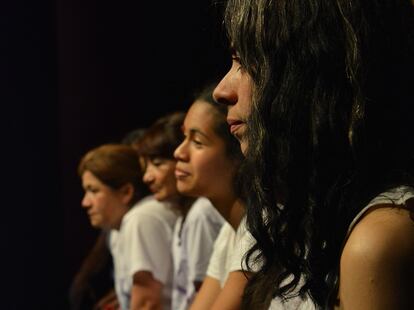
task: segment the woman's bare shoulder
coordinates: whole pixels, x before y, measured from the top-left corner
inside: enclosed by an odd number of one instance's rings
[[[372,308],[377,309],[405,309],[409,302],[413,307],[412,301],[414,277],[414,222],[412,213],[409,209],[390,205],[380,205],[367,212],[352,231],[346,243],[342,253],[340,265],[340,285],[339,292],[341,303],[347,306],[343,308],[360,309]]]
[[[407,208],[390,205],[380,205],[367,212],[354,228],[350,234],[343,251],[343,258],[360,254],[374,256],[376,257],[379,254],[398,254],[399,251],[402,255],[407,250],[409,254],[414,248],[414,211]],[[389,249],[394,249],[393,253],[389,253]]]

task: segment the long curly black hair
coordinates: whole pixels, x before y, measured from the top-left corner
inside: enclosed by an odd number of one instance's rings
[[[243,304],[246,309],[263,309],[275,295],[285,299],[297,294],[310,296],[318,307],[330,308],[337,291],[339,261],[348,226],[357,213],[376,195],[396,185],[413,185],[413,134],[414,74],[414,30],[413,7],[409,0],[301,0],[228,0],[224,20],[230,44],[240,58],[241,65],[251,77],[253,82],[252,112],[248,126],[248,150],[246,156],[244,190],[247,207],[247,226],[257,242],[247,257],[250,265],[257,258],[262,266],[249,282],[245,292]]]

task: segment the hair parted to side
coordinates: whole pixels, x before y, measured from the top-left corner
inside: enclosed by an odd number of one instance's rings
[[[248,126],[248,149],[246,159],[246,179],[247,225],[257,242],[249,254],[260,252],[261,270],[255,274],[246,289],[243,303],[246,309],[260,308],[276,296],[289,299],[302,276],[304,284],[299,294],[309,293],[318,306],[330,308],[336,293],[340,255],[348,226],[360,209],[374,196],[395,185],[413,184],[413,140],[405,138],[407,132],[414,132],[411,105],[413,104],[414,34],[413,6],[409,0],[338,0],[334,1],[312,0],[301,1],[283,0],[229,0],[226,7],[225,24],[232,48],[239,56],[242,67],[251,77],[253,82],[252,113]]]
[[[184,137],[181,129],[185,116],[185,112],[177,111],[168,114],[156,120],[154,124],[150,126],[137,146],[139,150],[139,154],[144,157],[149,158],[158,157],[168,159],[174,159],[173,152],[183,140]]]
[[[149,192],[146,186],[142,181],[142,171],[137,152],[130,146],[119,144],[106,144],[91,150],[84,155],[81,160],[78,167],[78,173],[81,178],[85,171],[89,171],[103,183],[111,188],[116,190],[129,183],[133,185],[134,189],[134,196],[130,204],[131,207],[136,202],[144,197]]]

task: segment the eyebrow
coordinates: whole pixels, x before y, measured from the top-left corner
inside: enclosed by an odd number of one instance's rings
[[[210,137],[208,136],[204,133],[198,129],[196,128],[193,128],[189,129],[190,136],[191,135],[193,135],[198,134],[202,136],[208,140],[209,141],[211,141]]]

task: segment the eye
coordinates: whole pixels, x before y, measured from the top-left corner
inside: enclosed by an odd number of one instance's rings
[[[193,139],[192,142],[197,146],[195,147],[200,147],[204,144],[199,140],[197,139]]]
[[[94,194],[98,193],[99,191],[99,189],[97,188],[92,187],[88,187],[87,189],[86,187],[86,192],[88,192]]]
[[[151,164],[157,167],[163,164],[164,162],[164,160],[160,158],[154,158],[151,160]]]
[[[233,54],[232,57],[232,61],[236,63],[237,63],[238,66],[237,71],[244,71],[244,67],[241,62],[240,56],[236,55],[238,54]]]

